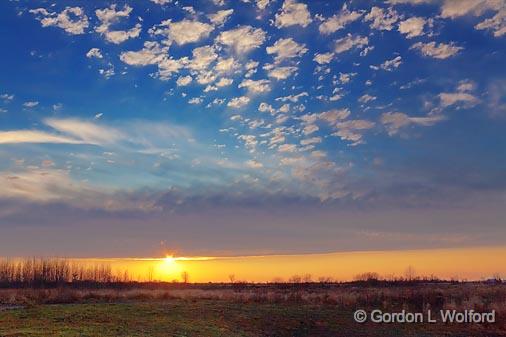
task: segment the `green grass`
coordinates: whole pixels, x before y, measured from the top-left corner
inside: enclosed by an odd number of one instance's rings
[[[283,337],[389,336],[428,336],[506,336],[489,330],[485,327],[460,325],[447,326],[430,326],[426,325],[408,326],[379,325],[370,323],[362,324],[355,323],[352,318],[352,311],[342,311],[331,305],[318,305],[287,303],[278,304],[244,303],[222,300],[191,300],[175,299],[161,302],[142,302],[83,304],[44,305],[0,311],[0,336],[81,337],[113,337],[117,336],[132,337],[165,337],[169,336],[186,337]]]

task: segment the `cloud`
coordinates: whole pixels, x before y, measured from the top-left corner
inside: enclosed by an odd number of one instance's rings
[[[86,53],[86,57],[89,58],[93,58],[102,59],[103,57],[103,56],[99,48],[92,48]]]
[[[272,0],[256,0],[256,4],[258,9],[263,10],[268,6],[271,1]]]
[[[209,36],[210,33],[214,30],[214,26],[206,23],[186,19],[177,22],[173,22],[169,19],[164,21],[159,25],[151,29],[150,32],[155,35],[164,35],[168,39],[164,42],[169,45],[172,41],[179,45],[197,42]]]
[[[386,3],[394,5],[399,4],[412,4],[416,5],[417,4],[430,3],[435,2],[440,0],[387,0]]]
[[[189,105],[190,104],[192,104],[197,105],[202,103],[203,101],[204,100],[200,97],[194,97],[188,100]]]
[[[215,51],[214,46],[201,46],[193,49],[192,54],[192,58],[187,65],[189,69],[193,70],[202,71],[208,69],[211,63],[215,61],[219,57]]]
[[[278,147],[278,152],[285,152],[292,153],[297,151],[297,146],[294,144],[283,144]]]
[[[322,120],[332,125],[333,125],[338,122],[337,121],[346,119],[351,113],[351,112],[348,108],[345,108],[341,109],[334,109],[323,112],[318,114],[317,117]]]
[[[474,26],[477,30],[489,30],[493,31],[493,35],[496,37],[500,37],[506,34],[506,6],[496,13],[492,18],[486,19],[480,23]]]
[[[275,42],[272,46],[266,48],[267,54],[275,54],[275,62],[279,63],[285,60],[300,57],[305,54],[308,50],[304,44],[299,44],[291,38],[281,38]]]
[[[445,18],[454,18],[466,15],[470,15],[479,16],[485,12],[489,10],[493,10],[497,11],[504,8],[504,0],[445,0],[441,8],[441,16]]]
[[[172,2],[172,0],[149,0],[156,4],[161,5],[165,5]]]
[[[418,42],[412,45],[410,49],[416,49],[420,51],[424,56],[431,57],[438,59],[445,59],[456,55],[459,51],[463,50],[463,47],[457,46],[452,42],[449,44],[441,43],[437,44],[433,40],[433,42],[426,43]]]
[[[274,23],[277,28],[290,27],[290,26],[299,25],[303,27],[306,27],[312,22],[311,15],[306,4],[300,3],[295,0],[285,0],[280,11],[275,15],[275,21]]]
[[[269,92],[271,89],[269,80],[261,79],[263,80],[257,80],[245,79],[240,83],[238,87],[241,88],[245,87],[244,88],[248,89],[249,92],[254,93],[262,93]]]
[[[102,144],[109,144],[125,138],[125,135],[121,132],[115,129],[105,126],[98,125],[98,124],[78,119],[55,119],[51,118],[44,120],[45,124],[60,132],[73,137],[83,143],[99,145]]]
[[[352,142],[352,146],[358,145],[363,143],[363,132],[367,130],[371,129],[375,126],[374,122],[366,120],[347,120],[336,124],[337,131],[331,135],[336,136],[343,140]]]
[[[283,102],[290,101],[294,103],[298,102],[300,98],[309,96],[310,95],[306,92],[301,92],[301,93],[294,95],[290,95],[276,98],[276,99],[274,100]]]
[[[344,37],[337,40],[336,40],[334,49],[335,53],[341,53],[345,52],[354,48],[361,48],[368,45],[369,42],[368,37],[364,37],[359,35],[355,36],[349,33]]]
[[[0,99],[5,100],[3,101],[9,102],[13,100],[15,96],[12,94],[1,94],[0,97]]]
[[[401,33],[406,35],[406,38],[410,39],[419,36],[423,35],[423,33],[424,27],[426,22],[424,18],[420,17],[412,17],[399,23],[398,31]]]
[[[233,79],[229,78],[221,78],[214,84],[218,87],[222,87],[231,85],[234,81]]]
[[[18,130],[14,131],[0,131],[0,144],[9,144],[32,143],[40,143],[69,144],[82,144],[83,142],[79,140],[66,136],[53,134],[41,131],[29,130]]]
[[[237,97],[233,98],[228,102],[227,106],[233,108],[240,108],[246,105],[250,102],[250,98],[246,96],[240,96],[242,97]]]
[[[322,138],[320,137],[311,137],[313,138],[308,138],[301,140],[300,144],[304,146],[308,145],[312,145],[317,144],[322,142]]]
[[[330,63],[332,60],[334,56],[334,53],[330,53],[316,53],[313,59],[316,62],[321,65]]]
[[[176,84],[179,86],[185,86],[189,85],[192,81],[192,77],[188,75],[189,76],[181,76],[177,79]]]
[[[399,20],[399,16],[397,12],[393,8],[389,8],[385,10],[379,7],[373,6],[368,14],[364,18],[365,22],[371,21],[370,27],[373,29],[391,31],[394,27],[395,23]]]
[[[273,78],[277,80],[282,80],[286,79],[294,74],[298,69],[297,67],[293,66],[282,66],[266,65],[265,64],[264,69],[268,71],[268,76]]]
[[[23,106],[26,108],[33,108],[39,105],[39,102],[37,101],[28,101],[24,103],[23,102]]]
[[[320,33],[326,35],[331,34],[337,31],[345,28],[345,26],[359,19],[363,14],[359,12],[355,11],[349,11],[346,4],[344,4],[340,12],[336,14],[331,17],[326,19],[320,24],[319,29]]]
[[[109,8],[99,9],[96,10],[95,13],[101,24],[95,28],[95,31],[103,35],[107,41],[115,44],[119,44],[131,38],[135,38],[139,36],[141,31],[141,24],[137,23],[135,26],[128,30],[111,30],[111,26],[119,22],[120,18],[124,18],[128,19],[132,10],[131,6],[125,5],[122,10],[116,10],[116,4],[112,4]]]
[[[218,25],[223,25],[229,18],[233,13],[234,11],[233,9],[230,9],[226,10],[221,10],[213,14],[209,14],[208,17],[213,24]]]
[[[446,119],[445,117],[440,115],[423,117],[411,117],[406,114],[399,112],[386,112],[381,115],[381,123],[386,127],[387,131],[390,136],[394,135],[398,133],[400,129],[411,125],[424,126],[432,126]]]
[[[168,47],[162,47],[158,42],[150,41],[146,41],[144,44],[144,48],[138,51],[129,51],[120,53],[120,58],[124,63],[135,66],[141,66],[157,64],[166,58],[166,54],[168,51]]]
[[[259,28],[255,28],[251,26],[242,26],[237,28],[230,30],[222,32],[220,34],[216,39],[217,42],[224,45],[229,47],[238,54],[243,54],[251,51],[261,46],[264,42],[266,38],[266,34],[263,30]]]
[[[385,62],[378,66],[373,66],[371,65],[370,67],[375,70],[382,69],[386,71],[392,71],[398,68],[402,63],[402,57],[400,56],[398,56],[393,59],[385,61]]]
[[[440,103],[443,108],[460,103],[464,103],[466,107],[472,107],[478,104],[480,101],[478,98],[471,94],[463,92],[458,92],[454,93],[442,93],[438,95],[439,99],[440,99]]]
[[[263,164],[255,160],[249,160],[245,163],[247,167],[254,169],[258,169],[263,167]]]
[[[373,101],[377,99],[377,97],[369,95],[370,94],[365,94],[360,97],[359,96],[358,102],[363,103],[367,103]]]
[[[74,35],[84,34],[89,25],[88,17],[86,16],[83,8],[79,7],[66,7],[61,13],[54,12],[50,12],[43,8],[34,9],[29,11],[31,13],[37,16],[37,20],[39,20],[43,27],[55,26],[64,30],[68,33]]]

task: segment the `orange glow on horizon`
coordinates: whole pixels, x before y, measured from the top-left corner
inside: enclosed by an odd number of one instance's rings
[[[269,282],[275,280],[288,280],[291,276],[310,274],[315,282],[321,277],[329,277],[341,281],[352,280],[355,275],[367,272],[375,272],[383,276],[403,276],[408,266],[413,267],[417,276],[435,276],[447,279],[452,278],[474,280],[486,279],[497,273],[504,277],[506,276],[506,267],[503,262],[506,258],[506,247],[480,247],[476,248],[433,249],[417,250],[344,252],[320,254],[279,255],[222,257],[180,257],[168,254],[163,258],[115,258],[71,259],[80,263],[108,263],[118,274],[126,270],[133,279],[159,281],[181,281],[182,272],[189,274],[191,282],[227,282],[232,273],[236,280],[256,282]]]

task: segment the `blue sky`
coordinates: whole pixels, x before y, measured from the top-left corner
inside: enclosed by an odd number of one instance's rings
[[[0,254],[118,255],[155,255],[162,245],[188,253],[237,254],[415,248],[503,244],[506,234],[504,227],[506,122],[506,3],[502,0],[435,0],[337,1],[252,0],[248,1],[212,0],[199,1],[144,0],[140,1],[3,1],[0,5],[0,42],[3,46],[0,61]],[[17,246],[31,247],[21,253]]]

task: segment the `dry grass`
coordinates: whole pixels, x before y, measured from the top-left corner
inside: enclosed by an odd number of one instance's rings
[[[213,289],[208,287],[200,289],[192,287],[177,289],[145,289],[141,288],[123,289],[106,288],[102,289],[76,289],[69,287],[65,287],[49,289],[0,289],[0,304],[7,305],[17,305],[71,303],[169,300],[174,298],[181,299],[204,299],[233,301],[247,303],[272,303],[295,302],[315,304],[331,304],[343,308],[378,308],[395,310],[408,309],[414,310],[437,309],[473,309],[480,311],[496,309],[498,317],[506,318],[506,285],[465,284],[443,285],[432,284],[428,285],[381,287],[335,285],[324,287],[305,286],[289,287],[266,286],[241,289],[231,287]]]

